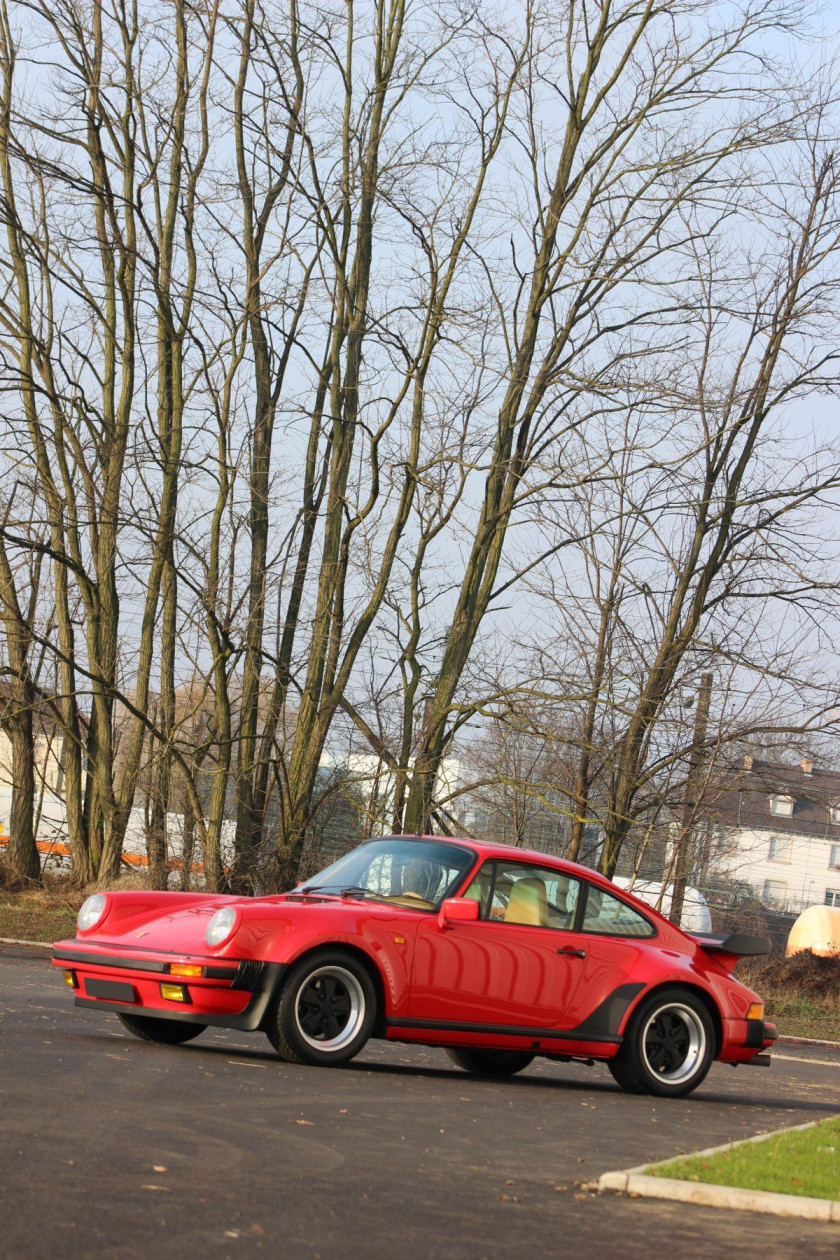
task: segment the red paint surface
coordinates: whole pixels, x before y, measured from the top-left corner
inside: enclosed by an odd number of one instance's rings
[[[223,1016],[242,1012],[252,995],[230,988],[230,981],[186,981],[191,1004],[167,1002],[160,997],[159,984],[169,978],[132,969],[132,958],[211,964],[252,960],[290,964],[312,949],[335,944],[364,954],[381,977],[386,1019],[510,1026],[568,1033],[584,1022],[621,984],[644,984],[616,1031],[622,1032],[636,1005],[655,987],[677,984],[705,992],[719,1013],[723,1037],[719,1058],[728,1061],[748,1060],[762,1049],[745,1047],[747,1009],[760,998],[730,975],[732,958],[706,953],[697,942],[647,906],[592,871],[536,852],[467,842],[477,859],[460,892],[481,863],[494,858],[561,871],[605,890],[642,913],[657,928],[655,937],[636,939],[486,920],[460,921],[419,909],[328,895],[234,898],[217,895],[143,892],[108,893],[108,912],[96,927],[60,947],[124,960],[124,966],[99,966],[54,959],[54,965],[76,971],[82,996],[86,976],[131,982],[138,1002],[125,1010],[159,1015],[185,1011]],[[435,1029],[427,1026],[389,1028],[388,1038],[433,1044],[537,1048],[533,1036]],[[208,949],[203,935],[214,910],[231,903],[240,911],[240,924],[231,938],[217,950]],[[537,1039],[541,1051],[606,1059],[616,1052],[614,1043]]]

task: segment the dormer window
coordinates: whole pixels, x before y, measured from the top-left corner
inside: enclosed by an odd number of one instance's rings
[[[831,824],[840,825],[840,801],[830,803],[829,809]]]
[[[770,813],[775,816],[792,817],[794,806],[794,797],[784,794],[773,794],[769,798]]]

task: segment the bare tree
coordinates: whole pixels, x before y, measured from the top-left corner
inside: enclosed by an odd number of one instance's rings
[[[800,16],[789,0],[681,0],[675,5],[530,0],[524,7],[348,3],[336,11],[296,0],[0,1],[0,210],[8,246],[0,262],[0,361],[5,437],[33,471],[32,520],[2,523],[7,567],[35,564],[51,626],[31,621],[28,598],[3,596],[5,637],[45,652],[64,740],[64,796],[76,877],[83,882],[115,878],[132,812],[143,806],[152,882],[165,884],[174,850],[194,833],[210,888],[288,885],[325,822],[324,766],[361,741],[388,771],[390,824],[409,831],[455,826],[440,765],[472,725],[490,715],[516,725],[516,694],[526,688],[544,716],[570,706],[561,726],[578,740],[569,800],[573,848],[606,800],[609,868],[629,828],[680,741],[664,735],[668,699],[681,676],[706,667],[713,621],[747,615],[746,571],[779,574],[777,544],[786,522],[833,484],[824,465],[789,481],[759,475],[768,418],[821,377],[816,333],[831,303],[833,168],[825,142],[832,107],[785,85],[764,44],[778,30],[795,35]],[[550,589],[574,588],[585,607],[584,659],[561,661],[544,634],[544,677],[499,645],[529,638],[504,605],[525,598],[531,610]],[[786,241],[783,268],[732,244],[760,220],[770,239]],[[644,557],[657,556],[671,574],[648,609]],[[236,824],[232,870],[222,842]]]

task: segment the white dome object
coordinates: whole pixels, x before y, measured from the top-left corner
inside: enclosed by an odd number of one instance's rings
[[[814,905],[805,909],[796,920],[789,934],[786,949],[788,956],[808,950],[817,955],[840,958],[840,908],[823,905]]]

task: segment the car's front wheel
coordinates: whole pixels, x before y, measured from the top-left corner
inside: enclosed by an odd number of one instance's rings
[[[533,1060],[535,1055],[525,1052],[485,1049],[460,1049],[450,1048],[445,1051],[452,1062],[464,1070],[473,1074],[487,1076],[509,1076],[524,1070]]]
[[[715,1034],[711,1015],[702,1000],[687,990],[672,987],[653,994],[639,1006],[631,1018],[621,1047],[608,1066],[616,1082],[628,1092],[653,1094],[668,1097],[683,1097],[697,1088],[709,1071],[715,1055]]]
[[[205,1031],[206,1025],[159,1018],[118,1013],[118,1018],[127,1031],[140,1039],[163,1044],[182,1044],[195,1038]]]
[[[372,1033],[376,1015],[376,995],[373,982],[367,968],[349,952],[336,949],[322,951],[303,960],[291,971],[269,1018],[267,1033],[278,1054],[288,1062],[324,1066],[339,1065],[350,1061],[362,1048]]]

